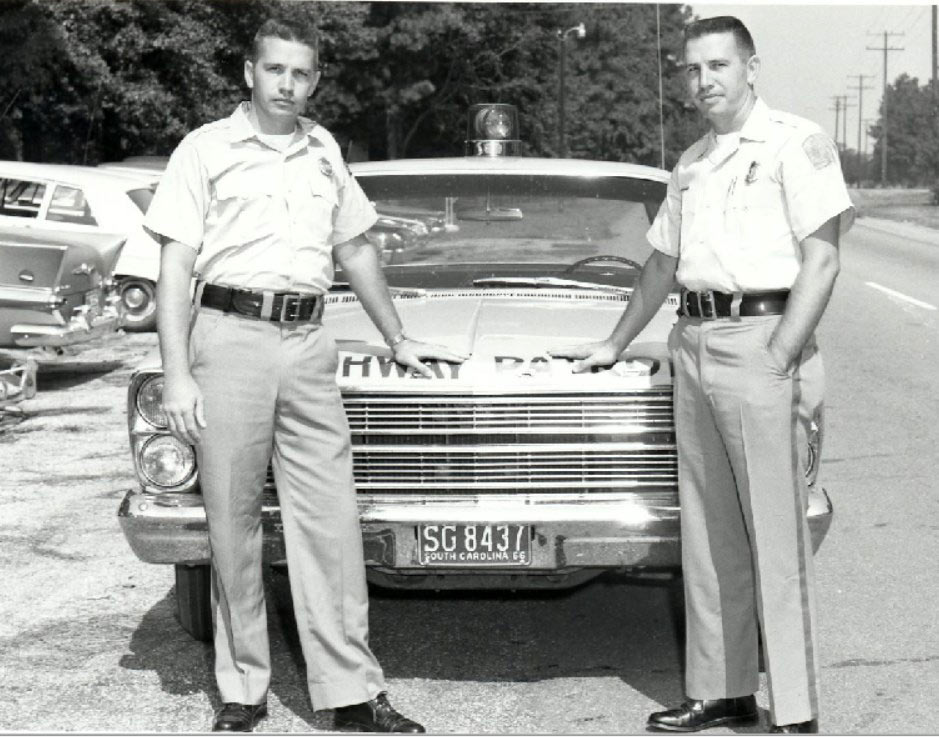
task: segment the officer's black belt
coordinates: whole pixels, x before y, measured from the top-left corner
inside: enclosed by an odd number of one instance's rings
[[[678,314],[682,316],[709,319],[732,317],[746,317],[768,315],[778,315],[784,312],[789,294],[789,290],[778,290],[774,291],[726,293],[711,290],[697,291],[682,289],[680,295],[680,303]]]
[[[262,320],[277,322],[303,322],[320,321],[322,314],[324,301],[322,295],[307,295],[291,292],[255,291],[205,283],[197,286],[197,292],[201,288],[200,305],[229,313],[234,313]]]

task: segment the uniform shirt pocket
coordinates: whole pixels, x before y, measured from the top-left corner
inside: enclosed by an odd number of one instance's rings
[[[263,175],[242,173],[226,174],[214,183],[213,212],[209,215],[212,221],[211,238],[217,246],[235,246],[250,243],[273,235],[276,231],[278,212],[276,195],[277,186]]]
[[[295,231],[295,240],[304,245],[320,245],[328,243],[332,231],[335,214],[339,202],[336,182],[330,177],[315,171],[306,181],[298,182],[295,191],[291,192],[291,213]]]
[[[700,186],[686,185],[681,188],[681,222],[680,241],[683,246],[689,244],[692,238],[693,230],[695,223],[696,214],[699,209]]]
[[[736,221],[734,230],[745,244],[753,245],[766,242],[769,238],[775,240],[779,235],[780,222],[785,212],[780,185],[764,171],[754,174],[751,168],[751,172],[738,178],[730,204],[729,211]]]

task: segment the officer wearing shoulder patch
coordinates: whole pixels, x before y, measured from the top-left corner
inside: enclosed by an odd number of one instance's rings
[[[643,269],[633,299],[608,340],[554,351],[554,355],[576,358],[575,371],[613,363],[659,309],[676,278],[682,288],[679,318],[668,341],[675,372],[675,409],[687,630],[686,703],[649,716],[648,729],[668,731],[694,731],[723,724],[757,722],[758,634],[761,630],[769,687],[771,732],[817,732],[818,703],[812,546],[807,523],[807,397],[820,398],[824,374],[813,334],[828,302],[839,268],[838,239],[852,224],[854,215],[833,142],[812,122],[768,108],[753,89],[760,65],[749,31],[736,17],[717,17],[694,22],[685,29],[684,52],[688,91],[710,126],[709,133],[686,150],[673,171],[665,199],[647,236],[654,250]]]
[[[300,116],[319,79],[316,31],[293,23],[269,20],[258,29],[243,70],[252,97],[230,116],[190,133],[173,153],[144,223],[162,244],[157,310],[165,383],[163,404],[172,434],[195,447],[210,542],[215,634],[215,672],[223,706],[215,716],[212,731],[249,731],[266,715],[271,669],[262,574],[261,499],[268,463],[272,462],[280,504],[294,607],[314,709],[335,709],[336,728],[372,732],[424,732],[424,727],[393,710],[385,695],[383,673],[368,645],[368,602],[348,427],[336,381],[337,347],[322,325],[324,297],[332,282],[334,258],[399,363],[429,377],[424,357],[460,363],[465,356],[405,336],[381,272],[377,252],[362,234],[376,222],[376,212],[343,163],[337,144],[327,130]],[[191,277],[197,276],[194,301],[190,302]]]

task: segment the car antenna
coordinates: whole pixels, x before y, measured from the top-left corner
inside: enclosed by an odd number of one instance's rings
[[[664,119],[663,85],[662,66],[662,55],[660,21],[660,5],[656,2],[656,35],[657,45],[658,79],[659,111],[660,145],[660,167],[665,170],[665,142]]]

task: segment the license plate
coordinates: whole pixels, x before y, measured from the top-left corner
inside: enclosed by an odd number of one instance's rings
[[[527,525],[493,524],[469,525],[445,524],[433,524],[418,526],[419,563],[424,566],[508,566],[528,566],[531,562],[531,528]]]

